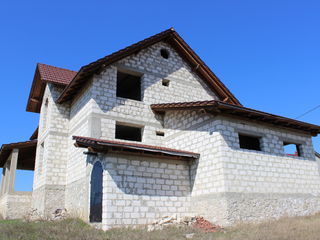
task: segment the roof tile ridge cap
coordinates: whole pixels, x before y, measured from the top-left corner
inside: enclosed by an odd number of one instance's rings
[[[58,70],[63,70],[75,73],[79,72],[77,71],[65,68],[55,66],[43,63],[38,62],[37,65],[38,66],[42,66],[40,65],[47,66],[53,68],[60,69]]]

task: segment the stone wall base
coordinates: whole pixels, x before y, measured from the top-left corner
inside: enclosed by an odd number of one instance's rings
[[[32,197],[31,196],[31,192],[17,192],[13,193],[7,194],[1,196],[0,199],[0,215],[5,219],[20,219],[25,217],[30,209],[31,205],[31,201]]]
[[[270,219],[276,219],[287,216],[289,217],[311,215],[320,212],[320,197],[310,194],[277,194],[255,193],[217,193],[213,194],[192,197],[193,207],[195,215],[203,216],[214,223],[226,226],[242,222],[258,222]]]
[[[65,208],[65,186],[63,185],[45,185],[33,190],[32,199],[32,203],[31,208],[36,209],[39,214],[44,217],[51,217],[51,215],[55,210],[60,208],[61,209]]]

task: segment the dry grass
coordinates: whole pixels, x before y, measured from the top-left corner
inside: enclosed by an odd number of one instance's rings
[[[44,221],[38,222],[25,222],[18,220],[4,220],[0,221],[0,239],[13,240],[21,239],[22,240],[75,240],[128,240],[145,240],[186,239],[184,234],[191,233],[195,233],[193,238],[198,240],[203,239],[225,240],[229,239],[240,240],[291,240],[320,240],[320,215],[306,217],[284,218],[277,221],[272,221],[259,224],[243,224],[225,229],[225,232],[211,233],[206,233],[193,228],[179,228],[171,227],[160,231],[148,232],[142,229],[129,229],[127,228],[115,229],[105,232],[97,230],[93,228],[81,221],[76,219],[70,219],[58,222],[48,222]]]

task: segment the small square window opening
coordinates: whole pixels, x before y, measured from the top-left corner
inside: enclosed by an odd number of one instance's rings
[[[168,87],[169,87],[170,81],[171,80],[166,79],[162,79],[162,85]]]
[[[162,137],[166,134],[162,131],[156,131],[156,135],[158,136],[162,136]]]

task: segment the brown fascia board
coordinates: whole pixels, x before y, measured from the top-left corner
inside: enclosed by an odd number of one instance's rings
[[[30,137],[29,140],[34,140],[38,138],[38,133],[39,125]]]
[[[210,101],[186,102],[175,103],[153,104],[152,103],[151,108],[154,112],[161,113],[166,111],[175,110],[187,110],[204,109],[215,114],[219,114],[226,115],[230,116],[234,118],[238,118],[252,120],[262,123],[266,123],[291,129],[302,131],[315,136],[320,133],[320,126],[296,120],[276,115],[245,107],[227,103],[220,101],[212,100]]]
[[[38,64],[37,64],[33,80],[27,103],[26,110],[28,112],[32,112],[39,113],[41,104],[38,104],[42,102],[42,98],[45,87],[45,83],[42,83],[40,76],[40,73],[38,68]]]
[[[138,52],[143,49],[161,41],[168,42],[179,54],[184,59],[189,63],[194,72],[198,74],[202,78],[212,91],[218,95],[221,99],[237,105],[241,105],[239,101],[235,97],[200,58],[178,34],[173,28],[171,28],[160,33],[143,40],[130,46],[109,55],[85,66],[83,66],[74,78],[61,94],[57,101],[58,103],[62,103],[73,98],[84,83],[88,80],[91,75],[99,73],[107,66],[126,57]]]

